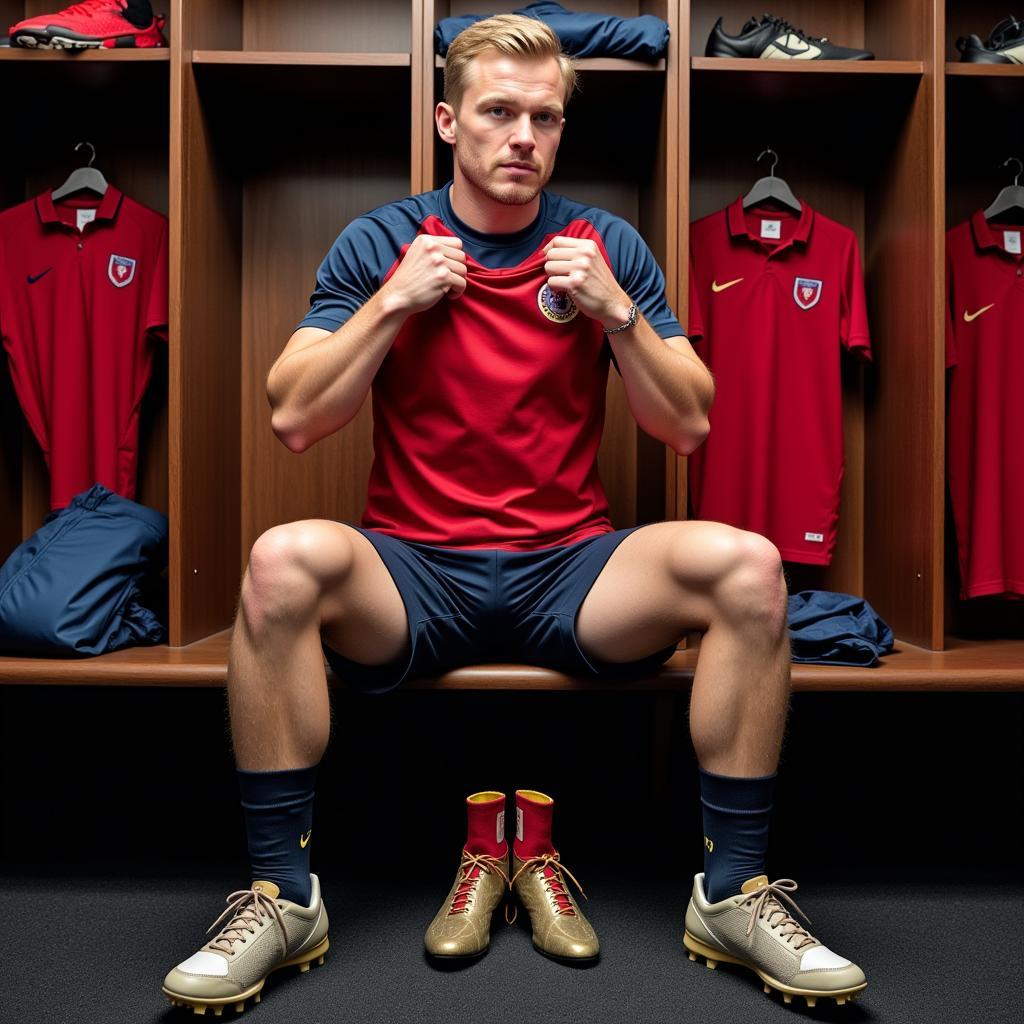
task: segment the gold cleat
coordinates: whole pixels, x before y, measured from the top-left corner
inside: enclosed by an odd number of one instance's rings
[[[427,954],[441,958],[459,958],[479,956],[487,950],[490,940],[491,917],[509,890],[508,857],[498,858],[483,854],[474,854],[464,849],[452,888],[426,931],[424,941]]]
[[[598,938],[592,927],[580,910],[565,881],[566,875],[585,897],[579,882],[561,862],[557,852],[521,860],[513,854],[512,890],[529,914],[533,933],[533,943],[538,950],[553,958],[576,962],[592,960],[599,956],[600,948]]]

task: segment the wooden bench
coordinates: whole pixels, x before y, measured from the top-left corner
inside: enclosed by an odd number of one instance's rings
[[[874,668],[793,664],[793,691],[964,691],[997,692],[1024,690],[1024,640],[950,640],[946,651],[934,652],[897,641],[895,651]],[[9,684],[221,687],[225,685],[230,628],[184,647],[138,647],[87,659],[0,657],[0,682]],[[698,654],[696,644],[677,651],[658,672],[630,682],[581,680],[544,668],[514,664],[487,664],[456,669],[438,677],[412,680],[405,686],[416,690],[554,691],[632,689],[640,692],[671,693],[689,690]],[[327,676],[332,687],[344,685],[330,671]]]

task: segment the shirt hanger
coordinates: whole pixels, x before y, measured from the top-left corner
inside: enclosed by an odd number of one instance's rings
[[[1024,164],[1018,157],[1009,157],[1000,166],[1005,167],[1011,163],[1016,163],[1018,168],[1013,185],[1004,187],[999,193],[991,205],[984,212],[985,220],[991,220],[1001,214],[1010,210],[1016,210],[1018,214],[1024,215],[1024,186],[1020,186],[1017,182],[1020,175],[1024,170]]]
[[[745,210],[768,200],[772,200],[788,207],[798,213],[802,212],[802,206],[784,179],[774,176],[774,169],[778,162],[778,154],[767,146],[757,158],[758,163],[765,154],[770,154],[775,158],[768,176],[760,178],[742,200],[742,205]]]
[[[80,142],[75,147],[75,153],[83,146],[88,146],[92,153],[87,166],[74,169],[64,183],[52,191],[51,200],[56,201],[80,190],[88,189],[101,195],[105,195],[108,185],[106,179],[100,171],[92,166],[96,153],[95,148],[90,142]]]

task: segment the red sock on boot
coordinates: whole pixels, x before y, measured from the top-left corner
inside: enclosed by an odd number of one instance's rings
[[[505,794],[494,791],[485,791],[470,795],[466,800],[467,812],[467,835],[465,849],[474,854],[484,854],[499,858],[506,857],[508,850],[505,835]]]
[[[554,800],[541,792],[528,790],[517,790],[515,794],[516,802],[516,834],[513,846],[515,855],[522,861],[535,857],[557,853],[552,840],[552,825]],[[560,906],[571,913],[572,909],[568,897],[563,894],[561,884],[556,882],[555,896]],[[544,869],[545,877],[556,877],[555,869],[547,865]]]

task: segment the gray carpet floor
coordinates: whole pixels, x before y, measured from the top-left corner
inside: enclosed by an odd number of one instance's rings
[[[590,898],[584,906],[602,941],[602,958],[589,969],[566,967],[542,957],[532,947],[525,918],[508,928],[496,914],[491,950],[483,958],[459,969],[438,970],[422,954],[422,934],[448,888],[448,877],[429,881],[375,866],[370,854],[358,876],[321,878],[331,922],[331,948],[324,965],[303,975],[289,968],[270,977],[260,1006],[249,1006],[240,1019],[258,1024],[493,1022],[561,1022],[669,1024],[804,1020],[920,1024],[1020,1022],[1024,997],[1024,887],[950,886],[928,883],[894,885],[803,882],[795,898],[813,921],[811,930],[830,947],[862,965],[870,984],[857,1005],[784,1006],[779,995],[767,996],[752,973],[724,965],[713,971],[689,961],[681,944],[682,917],[689,886],[687,879],[650,877],[642,862],[623,863],[620,872],[605,866],[582,877]],[[5,877],[0,925],[0,1021],[57,1024],[148,1022],[179,1024],[201,1018],[169,1006],[159,989],[165,971],[198,948],[237,879],[39,877],[19,873]]]

